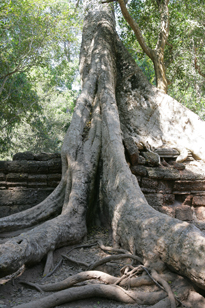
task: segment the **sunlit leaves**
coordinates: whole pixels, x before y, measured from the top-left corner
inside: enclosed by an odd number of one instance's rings
[[[200,68],[201,72],[205,74],[205,24],[204,20],[205,12],[205,2],[201,0],[195,1],[185,0],[181,1],[173,0],[169,2],[169,8],[170,30],[168,39],[168,43],[165,48],[164,60],[167,68],[166,72],[168,80],[172,83],[169,86],[168,93],[196,112],[205,119],[204,107],[205,101],[205,79],[200,74],[200,72],[196,65]],[[155,0],[130,0],[127,6],[131,15],[139,25],[147,45],[151,48],[155,48],[158,36],[160,20],[159,15],[159,11]],[[145,56],[136,39],[134,34],[121,15],[117,6],[117,13],[119,26],[119,33],[121,38],[128,49],[132,54],[136,61],[144,71],[150,81],[154,83],[154,78],[150,78],[150,73],[147,72],[147,61]]]
[[[55,135],[55,116],[51,117],[52,111],[46,107],[51,107],[54,101],[58,98],[69,106],[74,104],[76,93],[72,89],[72,83],[76,79],[77,61],[79,49],[79,32],[82,26],[81,20],[78,15],[78,11],[75,6],[75,1],[53,0],[4,0],[0,4],[0,108],[1,115],[0,120],[0,142],[2,151],[13,151],[24,146],[24,150],[33,145],[34,151],[37,143],[40,148],[40,142],[45,151],[45,139],[49,140],[52,118],[54,125],[53,131]],[[60,114],[56,111],[59,115],[62,128],[61,138],[56,135],[53,140],[58,138],[59,141],[53,144],[53,150],[60,141],[65,130],[66,124],[68,127],[70,121],[67,112]],[[28,141],[27,135],[34,134],[34,130],[37,137],[36,142],[32,142]],[[19,142],[22,137],[17,134],[24,135],[25,142]],[[61,110],[59,103],[55,108]],[[71,114],[72,108],[67,108]],[[27,127],[27,133],[22,131]],[[66,113],[66,117],[62,116]]]

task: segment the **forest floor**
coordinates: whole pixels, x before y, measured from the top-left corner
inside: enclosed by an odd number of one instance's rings
[[[22,303],[28,303],[51,294],[53,292],[39,292],[34,288],[29,287],[21,283],[22,281],[39,284],[49,284],[61,281],[68,277],[81,272],[87,270],[86,266],[69,261],[64,258],[61,264],[50,277],[43,277],[43,273],[45,264],[45,260],[35,266],[25,269],[18,277],[12,278],[10,277],[6,279],[4,278],[0,279],[0,308],[9,308],[20,305]],[[98,246],[98,241],[100,241],[106,246],[112,246],[110,231],[94,227],[96,228],[89,230],[87,238],[84,242],[78,245],[64,247],[56,250],[54,254],[54,268],[62,258],[62,255],[66,255],[77,262],[91,264],[107,256],[110,256],[109,251],[105,252]],[[118,302],[101,298],[92,298],[88,299],[84,299],[54,307],[59,308],[141,308],[152,307],[150,306],[142,306],[135,304],[125,304]],[[97,267],[96,270],[102,271],[114,276],[120,277],[120,270],[125,264],[130,263],[130,259],[122,259],[124,260],[111,262]],[[149,286],[143,286],[142,290],[149,292]],[[204,307],[202,303],[195,307],[199,308]],[[138,288],[139,292],[142,288]],[[159,290],[156,285],[156,290]]]
[[[45,263],[45,259],[41,263],[30,268],[26,268],[24,272],[18,277],[6,281],[6,279],[0,279],[0,308],[8,308],[16,306],[22,303],[25,303],[33,301],[41,297],[51,294],[51,292],[46,292],[40,293],[35,289],[21,284],[20,281],[23,281],[40,284],[48,284],[57,282],[67,278],[67,277],[86,270],[86,267],[78,265],[64,259],[63,263],[58,268],[51,277],[43,278],[43,272]],[[95,245],[87,248],[79,247],[81,245],[66,246],[55,251],[54,256],[54,267],[60,260],[62,254],[66,255],[72,248],[76,247],[69,253],[69,257],[75,260],[90,264],[105,257],[111,255],[102,251],[97,243],[99,239],[107,246],[111,246],[111,242],[108,230],[105,230],[94,228],[89,231],[87,238],[87,241],[82,243],[82,245]],[[139,307],[139,305],[122,304],[118,302],[99,298],[92,298],[61,305],[55,307],[68,308],[110,308]],[[125,260],[123,260],[121,264],[116,262],[100,266],[95,270],[101,270],[115,276],[120,276],[120,269],[124,264]]]

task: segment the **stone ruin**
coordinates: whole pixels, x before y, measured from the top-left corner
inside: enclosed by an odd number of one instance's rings
[[[126,158],[132,172],[137,178],[140,186],[148,202],[154,209],[181,220],[193,223],[202,230],[205,230],[205,163],[195,160],[190,153],[186,160],[182,163],[177,163],[176,160],[179,155],[177,150],[169,148],[159,148],[154,151],[146,149],[142,146],[139,150],[129,137],[124,142]],[[60,154],[47,154],[49,153],[33,154],[29,152],[15,154],[12,161],[0,161],[0,218],[29,208],[37,204],[46,198],[54,189],[58,184],[61,178],[61,159]]]

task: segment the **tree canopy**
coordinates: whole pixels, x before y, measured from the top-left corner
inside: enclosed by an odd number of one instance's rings
[[[169,13],[169,34],[165,48],[164,55],[164,61],[166,69],[166,74],[170,84],[168,88],[168,93],[173,97],[201,116],[204,120],[204,107],[205,101],[204,97],[205,91],[205,68],[204,64],[205,52],[205,25],[204,21],[205,7],[204,1],[169,1],[168,7]],[[160,21],[160,14],[157,2],[156,0],[145,0],[147,1],[130,0],[127,6],[129,12],[132,17],[138,24],[142,34],[148,47],[153,49],[157,43],[159,33]],[[120,25],[120,36],[127,49],[129,50],[152,84],[156,84],[156,80],[152,63],[140,46],[134,34],[129,25],[121,14],[119,6],[116,6],[119,25]]]
[[[77,75],[77,71],[79,48],[79,40],[78,35],[83,23],[76,19],[79,12],[72,1],[70,2],[60,0],[56,1],[39,0],[39,1],[8,0],[0,4],[0,34],[1,38],[0,49],[0,65],[1,69],[0,78],[0,129],[1,133],[0,138],[0,143],[4,154],[10,155],[16,151],[25,149],[29,146],[31,150],[38,150],[40,146],[42,150],[55,151],[59,150],[57,139],[62,140],[63,136],[59,136],[59,132],[65,124],[64,118],[70,116],[76,96],[76,91],[72,89],[72,85],[75,80]],[[55,128],[51,138],[50,140],[51,131],[49,127],[51,120]],[[34,141],[31,146],[31,139],[40,139],[37,143]],[[24,136],[24,144],[20,143]],[[61,127],[58,128],[59,123]]]
[[[56,1],[40,0],[36,1],[30,0],[26,1],[20,0],[5,0],[0,5],[0,65],[1,69],[0,80],[0,132],[1,158],[10,158],[15,152],[24,150],[41,151],[59,151],[61,146],[64,134],[68,126],[67,118],[71,118],[76,98],[79,92],[80,86],[78,79],[78,62],[80,39],[80,34],[82,26],[82,6],[80,2],[60,0]],[[166,69],[166,75],[169,82],[168,93],[173,97],[198,114],[201,118],[205,119],[205,76],[205,67],[204,63],[205,51],[204,41],[205,25],[204,20],[205,8],[204,1],[187,1],[169,1],[168,7],[169,15],[169,33],[164,52],[164,62]],[[157,43],[160,27],[160,12],[157,0],[129,0],[127,6],[128,11],[139,27],[146,44],[150,49],[154,49]],[[142,49],[133,32],[121,13],[119,4],[115,2],[115,9],[117,18],[119,35],[123,42],[151,83],[156,84],[156,78],[153,64],[151,60]]]

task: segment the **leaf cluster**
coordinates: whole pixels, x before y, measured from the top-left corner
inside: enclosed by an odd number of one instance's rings
[[[205,9],[205,4],[203,0],[193,1],[185,0],[179,1],[173,0],[169,2],[169,10],[170,28],[168,42],[165,48],[164,58],[166,69],[166,74],[168,79],[171,83],[169,87],[168,93],[175,98],[183,103],[204,118],[205,116],[204,108],[205,100],[204,96],[205,92],[205,87],[204,76],[201,75],[200,72],[205,75],[205,47],[204,43],[205,39],[205,25],[204,21]],[[145,39],[146,43],[150,48],[154,49],[158,38],[160,22],[160,16],[156,0],[131,0],[127,6],[132,17],[138,24]],[[119,26],[119,33],[121,38],[128,49],[147,76],[150,81],[155,84],[154,70],[153,65],[149,58],[145,55],[135,37],[133,32],[122,16],[119,7],[116,5],[117,18]]]
[[[59,132],[52,138],[56,140],[51,142],[51,129],[52,124],[55,133],[55,125],[60,121],[61,125],[64,126],[63,119],[69,123],[70,118],[64,109],[72,111],[71,105],[73,104],[76,97],[76,91],[72,90],[72,85],[78,76],[77,69],[78,64],[76,60],[79,52],[79,34],[82,27],[82,23],[79,18],[79,11],[75,6],[74,1],[54,0],[5,0],[0,6],[0,84],[0,133],[1,157],[8,157],[16,151],[30,149],[34,151],[40,150],[54,151],[59,148],[57,138],[62,141],[62,136],[58,137]],[[58,120],[54,114],[54,107],[50,107],[55,105],[56,111],[56,116],[58,113],[62,120]],[[67,98],[67,108],[61,107],[61,103],[64,104]],[[31,135],[36,141],[31,142]],[[26,142],[20,142],[23,138]],[[46,147],[46,143],[51,144]]]

